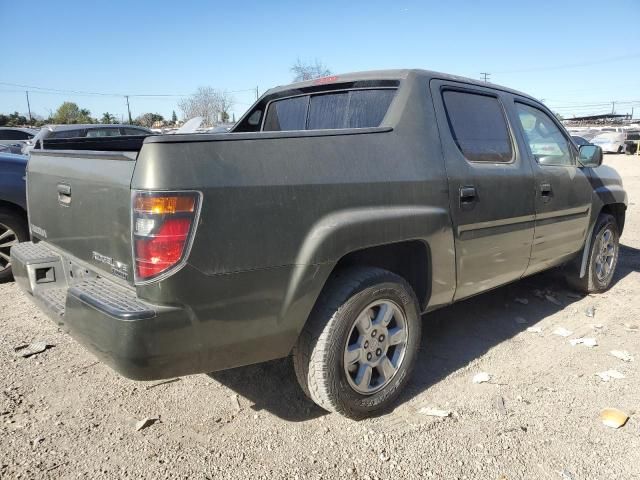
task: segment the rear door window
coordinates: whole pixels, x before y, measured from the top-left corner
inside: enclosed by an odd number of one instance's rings
[[[314,94],[273,101],[268,108],[263,130],[267,131],[288,130],[307,130],[379,127],[395,95],[396,89],[368,89]]]
[[[469,161],[478,162],[506,163],[511,161],[513,157],[513,148],[509,132],[503,111],[497,98],[487,95],[451,90],[444,90],[443,97],[451,132],[460,150]]]

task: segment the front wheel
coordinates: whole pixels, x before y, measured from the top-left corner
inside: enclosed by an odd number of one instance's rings
[[[612,215],[606,214],[600,214],[596,222],[592,238],[584,277],[579,279],[577,274],[568,277],[569,283],[576,288],[584,293],[592,293],[601,292],[607,290],[611,285],[617,264],[619,252],[619,236],[617,224],[615,219]]]
[[[328,411],[337,412],[352,418],[361,418],[384,410],[395,400],[408,381],[417,357],[421,335],[421,321],[418,302],[413,290],[404,279],[390,272],[376,268],[352,268],[334,274],[319,299],[294,349],[293,356],[296,375],[303,390],[317,404]]]

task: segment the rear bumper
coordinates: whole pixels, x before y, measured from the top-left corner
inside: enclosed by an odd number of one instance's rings
[[[126,377],[142,380],[159,379],[203,371],[199,359],[198,342],[194,335],[187,309],[150,304],[137,298],[135,289],[92,274],[82,279],[69,278],[66,268],[69,261],[42,242],[35,244],[27,241],[12,248],[11,257],[14,278],[21,288],[27,292],[50,318],[60,325],[101,360]]]

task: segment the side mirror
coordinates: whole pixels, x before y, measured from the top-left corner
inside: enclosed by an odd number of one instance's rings
[[[594,168],[600,166],[603,160],[603,153],[601,147],[590,144],[579,146],[579,160],[582,165],[586,167]]]

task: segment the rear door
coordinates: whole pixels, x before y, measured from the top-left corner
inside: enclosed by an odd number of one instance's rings
[[[539,105],[527,99],[516,97],[511,105],[513,123],[517,129],[523,157],[528,157],[533,169],[535,178],[535,205],[536,211],[535,234],[530,263],[526,274],[532,274],[564,262],[581,249],[586,237],[591,210],[593,190],[586,172],[576,164],[578,152],[568,135],[555,119]]]
[[[534,187],[532,170],[529,160],[520,155],[504,109],[502,93],[491,89],[454,82],[431,80],[431,89],[441,138],[449,185],[450,207],[455,233],[457,280],[456,300],[473,295],[521,277],[528,265],[533,238],[534,216]]]

